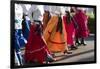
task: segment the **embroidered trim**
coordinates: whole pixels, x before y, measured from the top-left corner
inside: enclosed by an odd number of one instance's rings
[[[42,48],[34,50],[35,51],[30,51],[26,53],[34,53],[40,51],[46,47],[44,45]]]
[[[56,42],[49,40],[51,43],[60,44],[65,44],[65,42],[60,42],[62,43]]]

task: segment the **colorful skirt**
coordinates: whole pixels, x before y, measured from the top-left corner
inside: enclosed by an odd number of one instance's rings
[[[74,18],[76,21],[78,25],[78,29],[75,30],[75,37],[78,38],[84,38],[89,36],[89,30],[87,25],[88,23],[88,16],[84,13],[80,13],[82,12],[78,13],[74,16]]]
[[[52,18],[50,19],[44,32],[44,37],[47,43],[48,49],[52,52],[64,52],[66,48],[67,44],[66,43],[65,37],[66,39],[66,34],[64,33],[66,33],[64,28],[64,24],[62,22],[63,29],[63,31],[62,35],[61,33],[56,31],[58,22],[58,17],[56,16],[52,16],[54,17],[50,17]]]
[[[67,34],[67,44],[72,45],[74,44],[75,30],[74,25],[72,21],[68,24],[66,20],[68,18],[65,16],[63,16],[63,20],[65,25],[65,27]]]
[[[38,34],[34,31],[36,30],[33,24],[30,28],[29,39],[28,37],[28,42],[25,49],[25,61],[28,62],[32,62],[36,61],[40,63],[40,64],[44,64],[43,63],[46,59],[48,52],[50,53],[49,50],[48,50],[46,45],[40,35],[36,35]]]

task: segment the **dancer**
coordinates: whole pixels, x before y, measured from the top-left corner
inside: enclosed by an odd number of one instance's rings
[[[51,16],[50,12],[48,11],[50,11],[49,6],[45,5],[44,8],[43,21],[43,29],[44,31],[46,27],[49,20],[50,20]]]
[[[33,17],[31,19],[31,24],[30,31],[29,35],[28,42],[25,49],[25,61],[26,63],[31,62],[37,62],[41,64],[43,64],[46,60],[46,62],[50,62],[55,60],[52,56],[50,51],[48,49],[42,35],[43,30],[42,29],[42,25],[41,20],[43,19],[38,18],[41,16],[41,12],[36,5],[32,5],[31,9],[30,7],[31,11],[30,10],[31,13],[30,14],[31,16],[29,17]],[[33,12],[35,14],[31,15]]]
[[[51,17],[51,18],[48,23],[46,28],[43,34],[44,34],[44,37],[47,43],[47,45],[49,49],[52,53],[59,52],[61,52],[65,54],[66,53],[70,54],[71,52],[68,51],[67,43],[65,38],[66,38],[67,33],[65,32],[65,28],[63,23],[62,22],[61,12],[61,8],[57,6],[51,6],[51,12],[50,12],[52,16]]]
[[[89,32],[87,24],[88,24],[88,17],[85,12],[84,12],[82,8],[76,8],[76,15],[75,13],[74,18],[77,23],[79,28],[77,29],[76,30],[76,36],[75,34],[76,39],[76,43],[77,45],[81,45],[81,44],[85,46],[86,46],[85,38],[89,36]],[[81,42],[79,42],[79,37],[81,40]]]
[[[22,8],[20,4],[15,4],[15,35],[13,36],[15,36],[14,40],[15,44],[14,46],[14,50],[16,57],[14,58],[18,58],[19,65],[23,65],[24,63],[23,64],[23,59],[22,55],[21,50],[25,45],[27,42],[27,40],[23,37],[22,30],[22,20],[23,12]]]
[[[22,32],[25,39],[28,40],[29,33],[30,29],[31,22],[28,14],[28,11],[31,11],[26,8],[27,5],[25,4],[21,4],[23,10],[23,14],[22,27]]]
[[[22,25],[22,32],[25,39],[28,40],[30,28],[31,22],[29,18],[27,13],[25,14],[23,14],[23,18]]]
[[[75,31],[76,27],[77,28],[72,16],[71,17],[70,7],[66,7],[68,8],[65,8],[65,13],[66,13],[63,17],[63,21],[65,25],[65,27],[67,34],[67,44],[69,45],[69,49],[70,47],[72,51],[73,50],[77,49],[77,48],[74,43]]]

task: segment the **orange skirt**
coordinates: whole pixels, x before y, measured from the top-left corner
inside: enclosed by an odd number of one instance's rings
[[[52,32],[53,28],[57,25],[58,19],[58,17],[57,16],[53,16],[53,18],[52,16],[48,23],[46,28],[45,29],[43,33],[44,38],[46,41],[47,42],[50,36],[50,34],[48,33]]]
[[[65,47],[65,43],[67,43],[63,40],[62,36],[63,37],[60,32],[55,32],[54,36],[51,36],[47,43],[48,47],[51,52],[64,52],[66,48]]]
[[[44,13],[43,16],[43,29],[44,31],[46,27],[49,20],[49,15],[48,17],[49,14],[48,13]]]
[[[57,25],[58,21],[58,17],[56,16],[52,16],[54,17],[51,17],[50,21],[48,23],[46,28],[44,32],[44,39],[46,40],[47,44],[48,47],[51,52],[64,52],[66,49],[67,44],[66,41],[66,35],[65,28],[63,22],[62,23],[63,29],[63,33],[61,34],[60,32],[56,32]]]

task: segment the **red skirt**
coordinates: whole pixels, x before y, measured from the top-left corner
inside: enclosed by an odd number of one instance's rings
[[[48,53],[50,53],[48,49],[47,48],[47,47],[44,42],[40,35],[37,35],[35,32],[35,26],[33,25],[31,25],[30,31],[29,35],[28,42],[25,49],[25,61],[27,62],[31,62],[38,61],[39,63],[43,63],[44,62],[46,58]]]
[[[89,33],[89,30],[87,25],[88,23],[88,17],[85,13],[80,10],[79,13],[75,14],[74,18],[76,21],[78,25],[78,29],[75,30],[75,34],[76,38],[83,38],[88,37]]]
[[[75,30],[74,25],[72,21],[68,24],[66,20],[67,20],[67,16],[63,16],[63,19],[65,27],[67,34],[67,44],[73,45],[74,44],[74,40]]]

